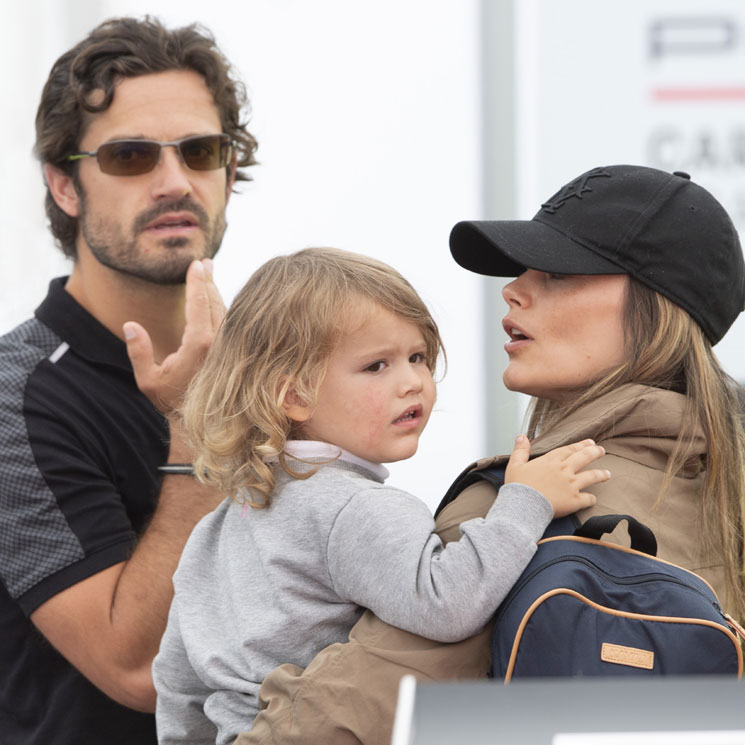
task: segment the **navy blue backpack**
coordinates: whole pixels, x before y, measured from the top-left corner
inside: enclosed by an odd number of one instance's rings
[[[581,527],[574,516],[553,520],[539,544],[536,554],[497,610],[491,644],[493,677],[508,681],[515,677],[717,674],[742,676],[743,660],[740,638],[745,638],[745,631],[723,611],[711,586],[698,575],[656,557],[656,540],[650,529],[629,515],[607,515],[589,518]],[[484,479],[498,488],[503,483],[504,469],[497,468],[465,473],[450,489],[438,511],[469,484]],[[599,540],[602,535],[613,531],[621,521],[628,522],[631,549]]]

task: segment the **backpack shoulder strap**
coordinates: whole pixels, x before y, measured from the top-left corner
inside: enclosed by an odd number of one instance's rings
[[[451,485],[437,508],[435,512],[435,517],[466,488],[471,485],[480,481],[486,481],[492,485],[497,492],[504,482],[505,466],[492,466],[482,469],[474,469],[473,464],[462,472],[454,481]]]
[[[469,486],[480,481],[486,481],[497,491],[504,485],[506,464],[491,466],[477,470],[471,465],[456,478],[446,493],[435,512],[435,518],[442,509],[457,498],[457,496]],[[561,518],[555,518],[549,525],[543,535],[544,538],[563,535],[571,535],[581,524],[579,519],[575,513]]]

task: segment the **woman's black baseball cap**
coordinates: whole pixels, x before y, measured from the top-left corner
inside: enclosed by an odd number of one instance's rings
[[[712,344],[718,343],[745,306],[745,266],[737,231],[725,209],[708,191],[691,181],[687,173],[670,173],[643,166],[617,165],[595,168],[572,180],[551,197],[531,220],[467,221],[456,223],[450,235],[450,249],[455,260],[466,269],[489,276],[518,276],[526,268],[565,274],[628,274],[678,304],[696,320]]]

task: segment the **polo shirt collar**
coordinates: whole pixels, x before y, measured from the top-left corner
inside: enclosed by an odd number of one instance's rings
[[[125,343],[113,334],[75,300],[64,288],[68,277],[57,277],[50,282],[48,294],[35,312],[35,316],[66,342],[75,353],[92,362],[117,367],[132,374],[132,369],[126,349]]]

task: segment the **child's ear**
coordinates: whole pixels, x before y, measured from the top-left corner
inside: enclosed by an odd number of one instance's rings
[[[290,386],[285,393],[281,403],[282,408],[285,414],[296,423],[305,423],[310,417],[312,412],[311,407],[303,402],[296,392],[293,386]]]

